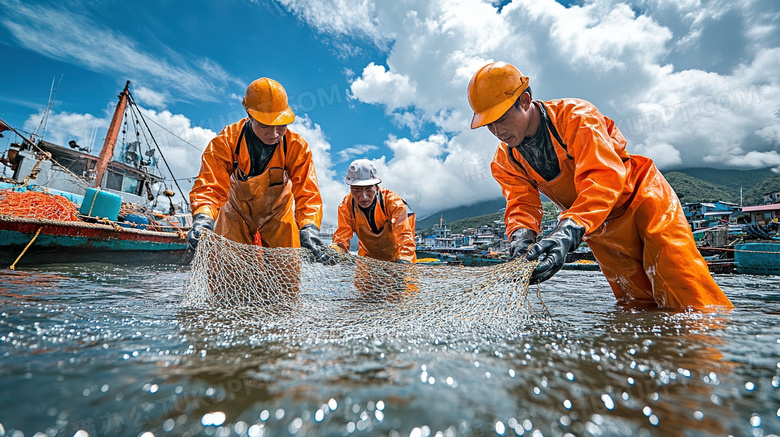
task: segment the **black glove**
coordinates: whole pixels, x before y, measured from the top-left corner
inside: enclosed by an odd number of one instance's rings
[[[585,228],[576,223],[574,220],[568,218],[561,221],[548,237],[542,239],[530,247],[527,253],[527,259],[534,260],[545,254],[539,264],[532,273],[530,280],[531,285],[546,281],[554,275],[563,267],[567,253],[576,250],[580,243],[585,232]]]
[[[393,262],[400,264],[409,265],[410,265],[413,263],[409,261],[404,259],[398,259]]]
[[[330,259],[326,246],[320,238],[320,232],[318,227],[313,224],[309,224],[300,229],[299,236],[300,234],[300,241],[301,247],[308,248],[313,254],[315,262],[326,263]]]
[[[529,248],[536,240],[537,233],[532,230],[525,228],[519,228],[512,233],[511,237],[509,254],[510,260],[526,254]]]
[[[193,218],[193,223],[191,228],[187,235],[187,240],[189,247],[195,251],[202,233],[207,229],[213,232],[214,228],[214,221],[211,217],[204,213],[198,213]]]

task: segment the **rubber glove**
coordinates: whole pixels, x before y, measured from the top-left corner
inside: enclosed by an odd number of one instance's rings
[[[193,218],[193,223],[191,228],[187,235],[187,240],[189,247],[193,250],[195,250],[202,234],[206,229],[210,231],[214,231],[214,220],[208,215],[204,213],[198,213]]]
[[[536,241],[537,233],[532,230],[525,228],[519,228],[512,233],[511,237],[509,255],[511,260],[512,259],[525,255],[531,245]]]
[[[300,229],[299,234],[301,247],[308,248],[313,254],[315,262],[325,263],[329,260],[329,256],[326,245],[324,244],[320,238],[320,232],[318,227],[313,224],[309,224]]]
[[[568,218],[561,221],[548,237],[542,239],[530,247],[527,253],[527,260],[537,260],[543,255],[539,264],[532,273],[530,280],[531,285],[546,281],[554,275],[563,267],[567,253],[576,250],[580,243],[585,232],[585,228],[576,223],[574,220]]]

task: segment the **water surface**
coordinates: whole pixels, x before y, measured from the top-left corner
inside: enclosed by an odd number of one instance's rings
[[[617,305],[600,272],[564,271],[542,286],[541,296],[550,316],[519,320],[510,332],[495,336],[452,338],[442,336],[335,338],[291,338],[232,323],[212,310],[179,305],[189,275],[185,267],[165,266],[137,268],[95,264],[43,266],[22,271],[0,270],[0,435],[23,436],[304,435],[509,435],[767,435],[780,433],[780,278],[721,274],[715,279],[737,308],[725,315],[632,310]]]

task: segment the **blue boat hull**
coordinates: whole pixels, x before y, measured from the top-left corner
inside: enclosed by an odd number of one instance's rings
[[[780,242],[750,242],[735,244],[735,255],[734,260],[738,273],[743,274],[768,275],[780,275]]]
[[[185,264],[192,260],[192,252],[188,250],[186,240],[183,233],[171,232],[156,232],[144,230],[129,229],[102,224],[16,218],[0,215],[0,268],[8,267],[24,252],[16,265],[27,265],[82,262],[106,262],[127,264],[146,263],[151,262]]]

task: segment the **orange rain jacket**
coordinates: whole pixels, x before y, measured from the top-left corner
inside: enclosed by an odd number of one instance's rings
[[[298,134],[288,129],[263,173],[242,182],[236,175],[237,171],[249,172],[251,164],[245,138],[238,144],[244,124],[248,122],[247,118],[227,126],[209,144],[203,152],[201,170],[190,193],[193,214],[204,213],[216,219],[215,232],[232,240],[252,245],[256,231],[260,234],[262,245],[268,247],[300,247],[298,229],[310,224],[320,227],[323,207],[311,151],[306,141]],[[234,159],[238,165],[234,171]],[[237,146],[239,151],[237,157],[235,153]]]
[[[367,218],[353,199],[351,194],[347,195],[338,207],[338,226],[333,236],[333,243],[339,247],[344,253],[348,252],[353,232],[357,233],[359,242],[358,256],[366,256],[385,261],[394,261],[400,259],[412,262],[416,262],[416,248],[414,240],[415,228],[415,217],[413,213],[409,214],[405,201],[395,192],[380,187],[377,193],[377,206],[374,210],[374,221],[380,232],[377,234],[373,232]]]
[[[570,218],[586,228],[584,240],[592,250],[617,299],[622,302],[639,304],[653,302],[660,308],[701,308],[709,306],[733,306],[711,277],[705,261],[699,252],[677,196],[650,159],[625,152],[626,141],[612,120],[604,116],[589,102],[577,99],[561,99],[534,103],[545,108],[552,126],[548,126],[560,166],[560,174],[549,182],[540,177],[519,152],[501,143],[491,164],[492,173],[501,186],[507,205],[505,216],[508,235],[521,227],[539,232],[543,213],[540,197],[541,191],[563,211],[559,219]]]

